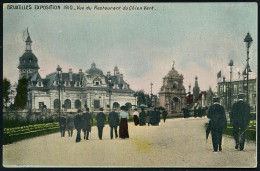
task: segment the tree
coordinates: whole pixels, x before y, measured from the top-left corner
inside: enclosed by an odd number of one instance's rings
[[[4,78],[3,81],[3,98],[4,106],[7,107],[7,105],[10,100],[9,94],[10,96],[11,93],[11,89],[10,91],[11,85],[10,81],[6,78]]]
[[[149,95],[150,94],[145,94],[143,90],[139,90],[138,92],[137,90],[134,94],[135,97],[137,97],[137,106],[141,106],[139,105],[144,104],[150,107],[151,105],[151,99]]]
[[[28,79],[24,78],[23,78],[18,81],[17,92],[14,103],[15,104],[15,108],[18,109],[25,109],[27,100],[27,87]]]

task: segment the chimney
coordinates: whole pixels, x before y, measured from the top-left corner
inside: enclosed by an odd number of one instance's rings
[[[69,81],[72,81],[72,69],[69,69]]]

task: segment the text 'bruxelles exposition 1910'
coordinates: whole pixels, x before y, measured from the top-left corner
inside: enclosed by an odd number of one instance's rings
[[[22,4],[16,5],[18,4],[8,4],[7,6],[7,10],[76,10],[85,10],[92,11],[90,10],[100,11],[120,11],[118,10],[131,11],[136,10],[141,11],[141,10],[145,11],[156,10],[153,6],[139,5],[122,5],[118,4],[114,6],[102,5],[85,5],[79,4],[81,5],[73,4],[66,4],[62,5],[46,4],[42,5],[38,4],[20,5]]]

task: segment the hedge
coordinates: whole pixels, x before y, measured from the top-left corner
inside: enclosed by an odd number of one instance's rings
[[[256,125],[249,125],[246,131],[246,135],[245,137],[247,140],[256,141]],[[223,130],[223,134],[224,134],[228,135],[233,136],[233,126],[230,124],[229,124],[226,129]],[[239,135],[241,135],[241,131],[239,131]]]
[[[3,145],[4,145],[15,142],[17,141],[26,139],[39,136],[57,132],[59,131],[59,123],[57,122],[52,122],[54,123],[39,124],[24,126],[12,128],[4,128],[3,131]]]

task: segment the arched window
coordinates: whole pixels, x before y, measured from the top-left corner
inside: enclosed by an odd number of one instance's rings
[[[66,99],[64,103],[64,108],[67,109],[71,109],[71,101],[68,99]]]
[[[81,107],[81,101],[77,99],[75,102],[75,109],[80,109]]]
[[[59,100],[60,99],[55,99],[54,102],[54,109],[59,109],[59,103],[60,105]]]
[[[119,109],[120,108],[120,104],[118,102],[114,102],[113,104],[113,108]]]

